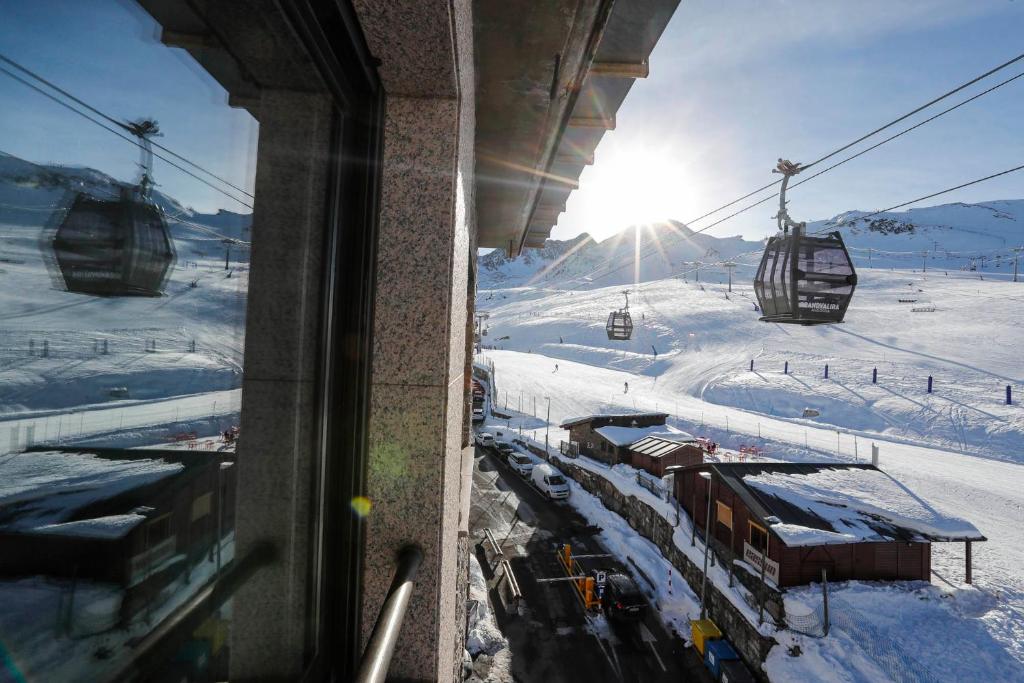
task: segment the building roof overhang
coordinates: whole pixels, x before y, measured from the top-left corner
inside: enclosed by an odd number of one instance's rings
[[[503,248],[514,257],[525,247],[543,246],[586,166],[594,163],[594,152],[605,132],[616,127],[616,113],[636,79],[647,77],[649,56],[678,5],[678,0],[632,0],[628,2],[565,0],[547,3],[526,0],[474,4],[474,50],[477,76],[476,105],[476,209],[479,247]]]

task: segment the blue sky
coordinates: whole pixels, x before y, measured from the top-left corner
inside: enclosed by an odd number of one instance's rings
[[[258,125],[245,110],[228,108],[225,92],[181,50],[168,49],[159,43],[156,23],[133,3],[110,0],[69,1],[65,0],[0,0],[0,52],[119,120],[155,117],[165,135],[156,141],[250,192],[253,186]],[[0,150],[37,163],[58,163],[93,167],[124,181],[134,181],[137,175],[138,149],[0,73]],[[160,190],[197,210],[212,212],[221,208],[246,214],[250,210],[156,159],[153,171]]]
[[[687,221],[776,178],[770,171],[778,157],[810,161],[1024,51],[1024,3],[1020,0],[861,0],[853,3],[836,0],[683,0],[650,59],[651,76],[635,84],[617,116],[617,129],[607,134],[551,236],[564,239],[586,231],[601,239],[633,223],[669,218]],[[952,113],[791,192],[790,212],[798,221],[825,218],[850,209],[878,209],[1024,163],[1024,77]],[[1024,198],[1023,172],[924,203]],[[775,206],[770,202],[710,230],[711,234],[761,237],[773,231]],[[1024,70],[1023,61],[942,104],[946,106]],[[938,107],[909,121],[906,126],[937,111]],[[714,218],[693,224],[698,229]]]

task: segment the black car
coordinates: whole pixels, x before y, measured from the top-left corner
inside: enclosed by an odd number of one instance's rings
[[[507,442],[503,441],[496,441],[495,446],[497,450],[502,456],[506,456],[514,451],[512,445]]]
[[[647,608],[647,601],[632,578],[626,574],[609,572],[606,576],[604,589],[602,597],[602,606],[608,618],[632,621],[641,620]]]

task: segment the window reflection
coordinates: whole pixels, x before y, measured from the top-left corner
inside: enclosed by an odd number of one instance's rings
[[[163,29],[140,7],[113,0],[85,3],[0,1],[0,215],[0,681],[102,681],[125,665],[139,641],[234,559],[235,464],[258,123],[246,110],[228,106],[228,92],[187,53],[161,43]],[[206,621],[164,670],[174,680],[226,679],[230,604]]]

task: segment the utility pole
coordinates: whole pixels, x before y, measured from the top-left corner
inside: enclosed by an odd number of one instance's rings
[[[726,262],[722,265],[728,270],[729,281],[728,279],[728,290],[731,294],[732,290],[732,274],[733,270],[736,266],[736,263],[732,262]]]
[[[926,272],[927,268],[927,261],[928,251],[926,250],[922,253],[923,263],[923,272]]]
[[[699,261],[695,261],[696,273],[696,275],[695,282],[699,283],[699,268],[701,264]]]
[[[1019,254],[1024,248],[1024,247],[1020,246],[1013,248],[1014,256],[1014,265],[1013,282],[1018,282],[1018,262]]]
[[[547,404],[546,420],[545,429],[545,453],[547,454],[549,451],[549,439],[550,417],[550,410],[551,400],[550,396],[546,396]]]

